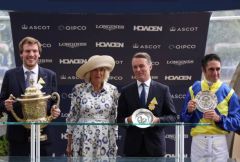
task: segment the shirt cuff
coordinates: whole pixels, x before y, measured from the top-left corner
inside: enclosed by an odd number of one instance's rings
[[[127,121],[128,118],[126,116],[125,121],[125,123],[128,124],[128,119]]]

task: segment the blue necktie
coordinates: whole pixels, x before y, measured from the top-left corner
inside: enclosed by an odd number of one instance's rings
[[[141,107],[145,107],[146,102],[145,99],[146,95],[145,88],[145,84],[143,83],[141,83],[142,89],[140,96],[140,99]]]
[[[31,85],[30,82],[31,78],[31,74],[34,72],[31,71],[27,71],[25,72],[26,76],[25,84],[26,88],[30,86]]]

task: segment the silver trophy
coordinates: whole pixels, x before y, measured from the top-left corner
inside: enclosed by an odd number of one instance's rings
[[[132,117],[133,124],[136,124],[137,127],[142,128],[146,128],[150,126],[151,126],[151,124],[153,121],[153,117],[154,117],[151,111],[145,108],[140,108],[133,112]]]
[[[200,91],[196,96],[195,98],[197,106],[197,109],[202,112],[206,112],[206,111],[215,109],[217,105],[218,101],[217,96],[213,93],[209,91]]]

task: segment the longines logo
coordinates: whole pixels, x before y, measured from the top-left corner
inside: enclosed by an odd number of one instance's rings
[[[181,99],[181,100],[185,98],[186,94],[171,94],[172,98],[175,99]]]
[[[68,76],[64,74],[60,75],[60,80],[78,80],[79,78],[74,75],[72,76],[70,75]]]
[[[124,30],[124,25],[96,25],[96,29],[101,29],[110,31],[115,30]]]
[[[21,24],[21,29],[24,30],[50,30],[51,26],[47,25],[29,25],[23,24],[22,26]]]
[[[58,43],[59,47],[61,47],[74,48],[83,47],[87,46],[87,42],[60,42]]]
[[[87,26],[76,26],[72,25],[74,26],[66,25],[67,26],[63,25],[59,25],[58,28],[59,31],[77,31],[75,30],[79,31],[83,31],[87,30]]]
[[[176,45],[172,44],[167,47],[171,50],[192,50],[196,49],[196,45],[194,44],[180,44],[182,45],[178,44]]]
[[[42,63],[53,63],[53,60],[51,59],[39,59],[39,63],[41,64]]]
[[[180,76],[176,75],[167,75],[169,76],[165,76],[165,80],[183,80],[181,81],[188,80],[192,80],[192,76],[188,75],[178,75]]]
[[[173,26],[169,28],[169,31],[172,32],[194,32],[198,31],[198,28],[200,28],[196,26],[190,27],[177,27]]]
[[[134,43],[133,46],[134,49],[160,49],[161,47],[161,45],[159,44],[142,44]]]
[[[123,80],[123,77],[121,76],[109,76],[109,80]]]
[[[188,64],[194,64],[194,60],[167,60],[166,63],[167,64],[175,65],[180,66]]]
[[[52,47],[51,43],[42,43],[42,47],[45,48],[51,48]]]
[[[85,64],[83,63],[87,62],[87,59],[59,59],[59,64]]]
[[[96,42],[96,47],[107,48],[124,48],[124,43],[122,42]]]
[[[163,27],[161,26],[146,26],[138,25],[134,25],[133,27],[133,31],[148,32],[158,32],[163,30]]]

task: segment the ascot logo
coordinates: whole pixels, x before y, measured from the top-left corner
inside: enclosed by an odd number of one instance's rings
[[[176,80],[182,80],[180,81],[188,80],[192,80],[192,76],[186,75],[179,75],[181,76],[173,75],[168,75],[170,76],[165,76],[165,80],[171,80],[169,81]]]
[[[51,26],[41,25],[29,25],[23,24],[22,26],[21,24],[21,29],[24,30],[50,30]]]
[[[175,50],[173,49],[178,50],[183,50],[187,49],[188,50],[192,50],[196,49],[196,45],[194,44],[189,44],[175,45],[172,44],[167,47],[171,50]]]
[[[87,42],[65,42],[59,43],[61,42],[58,43],[59,47],[61,47],[74,48],[83,47],[87,46]]]
[[[167,64],[175,65],[180,66],[188,64],[194,64],[194,60],[167,60],[166,63]]]
[[[161,47],[161,45],[159,44],[142,44],[134,43],[133,46],[134,49],[160,49]]]
[[[115,63],[118,64],[123,64],[123,60],[115,60]]]
[[[124,43],[120,42],[96,42],[96,47],[107,48],[124,48]]]
[[[194,27],[177,27],[173,26],[169,28],[169,31],[172,32],[194,32],[198,31],[198,28],[200,28],[196,26]]]
[[[150,32],[158,32],[163,30],[163,27],[161,26],[146,26],[136,25],[138,26],[134,25],[133,27],[133,31],[138,31],[145,32],[143,31]]]
[[[172,98],[175,99],[181,99],[181,100],[185,98],[186,96],[186,94],[171,94]]]
[[[87,59],[59,59],[59,64],[85,64],[83,63],[87,62]]]
[[[71,76],[71,75],[68,76],[64,74],[60,75],[60,80],[78,80],[79,78],[74,75]]]
[[[58,28],[58,30],[63,31],[77,31],[75,30],[79,31],[83,31],[87,30],[87,27],[85,26],[69,26],[59,25]]]
[[[101,29],[110,31],[115,30],[124,30],[124,25],[96,25],[96,29]]]

